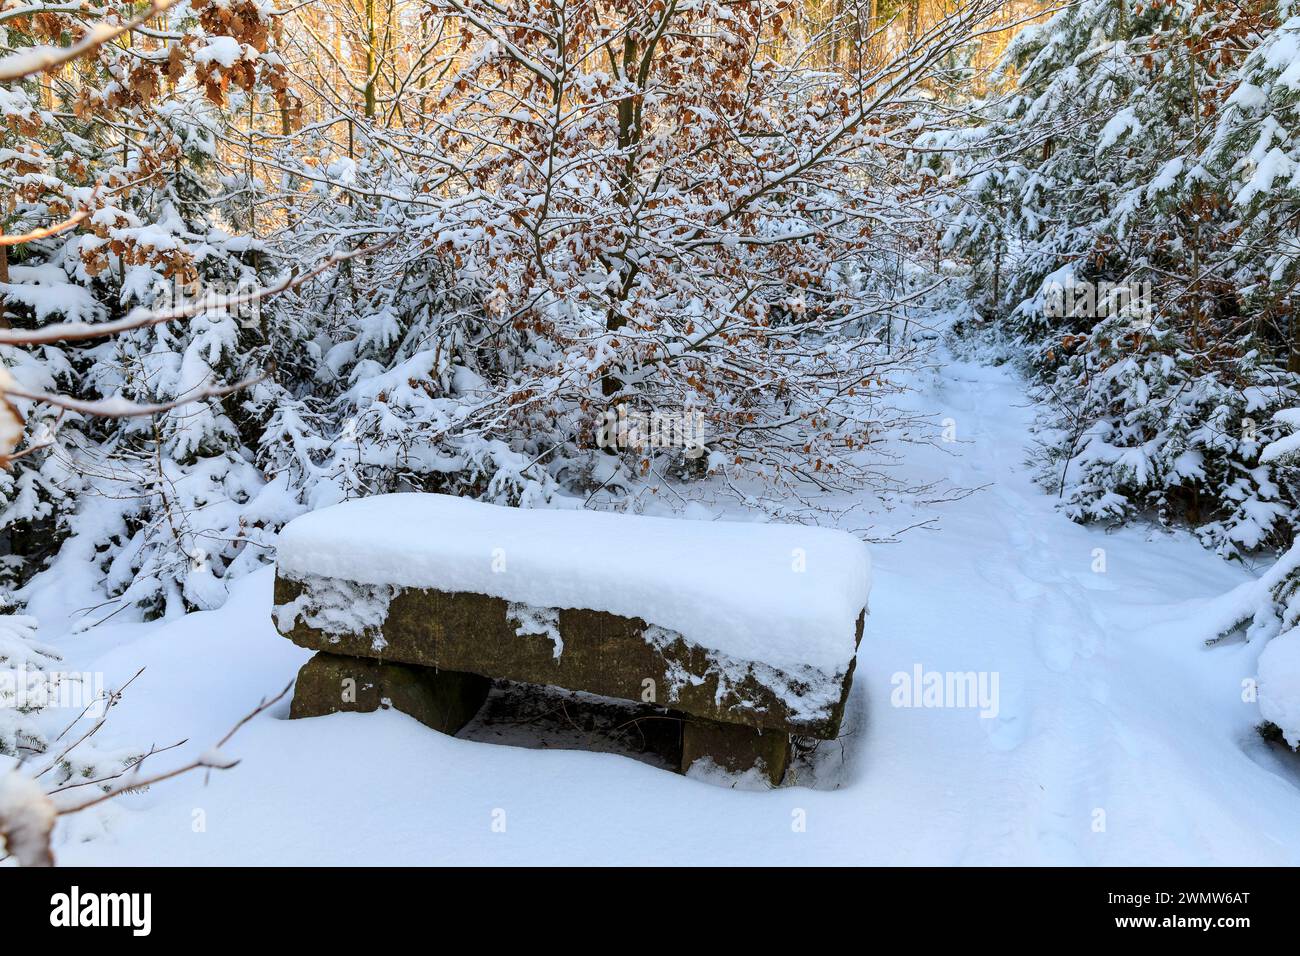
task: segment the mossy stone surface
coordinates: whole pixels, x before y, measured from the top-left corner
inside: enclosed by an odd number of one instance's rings
[[[734,774],[744,774],[754,769],[762,771],[773,787],[779,787],[789,763],[791,751],[789,735],[777,730],[762,730],[732,723],[721,723],[689,717],[682,723],[682,746],[681,771],[685,775],[698,760],[709,759],[718,768]]]
[[[290,718],[314,717],[339,712],[371,712],[384,707],[392,707],[439,731],[454,735],[477,713],[487,696],[492,681],[479,675],[351,657],[322,652],[313,656],[299,671],[290,710]]]
[[[299,615],[283,634],[298,645],[332,654],[418,665],[542,685],[663,706],[706,719],[831,740],[839,733],[856,659],[848,661],[845,675],[831,684],[821,675],[805,681],[783,674],[778,685],[764,665],[719,661],[715,654],[680,637],[654,642],[645,639],[648,622],[595,610],[559,609],[557,627],[564,643],[560,653],[546,634],[520,634],[504,600],[484,595],[411,588],[398,592],[389,602],[378,646],[374,634],[327,633],[304,622]],[[314,583],[276,576],[275,607],[311,602]],[[856,640],[861,641],[865,612],[857,621]],[[326,590],[331,579],[319,579]]]

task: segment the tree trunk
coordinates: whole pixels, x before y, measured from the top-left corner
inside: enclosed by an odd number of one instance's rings
[[[1287,371],[1293,373],[1300,372],[1300,320],[1294,310],[1289,315],[1289,351],[1287,363]]]
[[[8,283],[10,279],[8,254],[7,247],[0,246],[0,283]],[[11,325],[7,311],[7,298],[4,293],[0,291],[0,328],[10,328]],[[4,230],[0,230],[1,235]]]
[[[637,114],[639,96],[621,98],[617,105],[618,127],[618,148],[624,153],[625,161],[619,176],[615,200],[622,208],[630,207],[635,179],[636,159],[636,148],[639,144],[640,130]],[[639,48],[635,38],[629,33],[623,40],[622,71],[625,79],[634,79],[638,73]],[[613,302],[607,311],[606,330],[614,333],[625,325],[626,319]],[[607,397],[614,395],[622,388],[622,382],[610,373],[602,377],[602,393]],[[622,287],[626,289],[629,278],[630,263],[625,259],[620,264]]]
[[[365,6],[366,28],[366,68],[367,74],[364,92],[365,98],[365,114],[368,119],[373,119],[376,113],[376,62],[377,26],[375,8],[375,0],[366,0]]]

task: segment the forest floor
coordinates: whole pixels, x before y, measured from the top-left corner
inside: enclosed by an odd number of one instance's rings
[[[757,792],[679,776],[616,753],[517,747],[443,736],[394,711],[289,721],[287,700],[251,721],[223,750],[242,762],[229,771],[187,775],[62,823],[55,849],[62,864],[817,863],[896,864],[1300,864],[1300,759],[1257,737],[1258,706],[1242,701],[1242,681],[1252,676],[1259,648],[1238,640],[1207,647],[1203,624],[1227,591],[1251,577],[1248,570],[1222,562],[1185,534],[1136,527],[1113,532],[1071,524],[1032,478],[1025,460],[1033,411],[1012,371],[946,358],[909,400],[957,428],[958,442],[909,451],[906,467],[916,477],[982,490],[934,508],[939,522],[872,549],[876,573],[844,737],[821,751],[802,784]],[[207,748],[264,696],[280,690],[310,654],[275,634],[270,618],[272,572],[268,569],[241,581],[223,609],[150,624],[107,624],[56,639],[70,669],[104,671],[111,685],[146,667],[103,732],[104,745],[141,748],[188,737],[186,748],[155,758],[155,771]],[[998,690],[989,707],[894,707],[895,674],[911,674],[974,671]]]

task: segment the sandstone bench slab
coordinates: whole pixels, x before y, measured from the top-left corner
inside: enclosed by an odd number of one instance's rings
[[[510,509],[441,495],[401,494],[360,499],[305,515],[287,525],[280,538],[274,611],[277,629],[296,643],[326,653],[546,685],[658,705],[713,722],[787,734],[828,738],[838,735],[863,627],[871,573],[866,547],[846,533],[811,527],[653,518],[581,511]]]

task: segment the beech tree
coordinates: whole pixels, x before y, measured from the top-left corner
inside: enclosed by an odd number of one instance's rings
[[[844,5],[814,24],[785,0],[732,3],[384,2],[287,10],[193,0],[119,15],[97,9],[9,16],[7,109],[34,144],[6,165],[18,202],[5,226],[14,260],[6,294],[12,470],[0,477],[1,521],[15,543],[8,579],[18,587],[44,567],[93,568],[116,603],[155,612],[217,605],[233,576],[270,558],[277,526],[304,509],[379,490],[422,488],[525,504],[562,492],[619,501],[693,477],[789,517],[809,514],[811,494],[866,488],[891,495],[897,440],[927,440],[916,419],[893,408],[900,372],[919,363],[934,226],[927,207],[929,173],[903,161],[910,142],[951,110],[939,98],[970,43],[1007,27],[988,20],[999,4],[978,0],[904,20],[871,4]],[[621,408],[657,421],[703,422],[704,456],[633,437],[621,447],[597,447],[603,421]],[[175,286],[239,288],[223,307],[172,307],[158,295]],[[242,321],[235,304],[263,305],[256,322]]]
[[[348,423],[348,455],[335,455],[334,470],[371,470],[372,479],[405,484],[518,499],[553,487],[622,489],[672,473],[710,472],[731,485],[756,477],[780,487],[771,500],[795,504],[801,491],[890,486],[881,438],[907,432],[912,422],[889,407],[895,371],[918,360],[913,343],[885,338],[905,306],[891,277],[932,230],[923,205],[924,179],[902,161],[904,140],[935,117],[935,100],[925,87],[941,80],[948,56],[978,35],[996,3],[968,3],[890,48],[859,7],[845,7],[832,26],[853,40],[834,68],[810,68],[830,26],[809,32],[796,5],[772,1],[644,4],[438,0],[420,8],[429,26],[422,46],[395,50],[372,71],[391,79],[377,93],[377,111],[343,90],[332,100],[349,131],[349,159],[299,165],[285,171],[346,195],[350,228],[398,232],[390,250],[345,281],[364,284],[359,313],[331,329],[330,374],[350,376],[330,417]],[[709,455],[697,463],[641,449],[623,458],[592,452],[604,413],[621,405],[682,419],[704,415]],[[319,209],[298,224],[299,235],[337,235],[339,211]],[[304,473],[322,468],[308,450],[295,458]],[[380,388],[372,361],[392,371]]]

